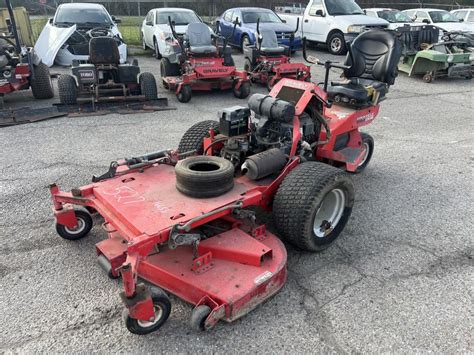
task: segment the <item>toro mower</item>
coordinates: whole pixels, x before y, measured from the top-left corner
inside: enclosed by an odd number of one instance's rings
[[[58,82],[60,101],[62,105],[89,104],[94,105],[98,103],[111,102],[148,101],[157,100],[157,86],[153,74],[146,72],[141,73],[136,60],[131,64],[120,64],[120,57],[117,40],[112,37],[103,35],[102,30],[91,34],[89,45],[89,64],[81,64],[77,61],[73,61],[72,70],[72,75],[64,74],[59,77]]]
[[[191,101],[192,91],[210,91],[214,89],[223,90],[232,89],[234,96],[241,99],[246,98],[250,92],[250,85],[246,72],[237,71],[228,44],[229,39],[213,34],[208,26],[203,23],[192,23],[188,25],[186,32],[183,36],[176,33],[174,24],[169,17],[169,25],[171,29],[173,38],[169,38],[167,52],[163,54],[160,65],[162,79],[164,87],[175,92],[179,101],[185,103]],[[238,18],[234,25],[234,31],[238,21]]]
[[[400,35],[403,45],[403,54],[399,66],[400,71],[407,73],[410,76],[421,75],[425,83],[432,83],[436,78],[443,77],[454,77],[472,79],[472,68],[474,61],[474,54],[472,50],[474,45],[474,40],[471,34],[459,32],[445,32],[439,42],[439,28],[431,25],[424,25],[420,26],[406,26],[398,28],[397,31]]]
[[[8,33],[0,33],[0,108],[4,107],[4,95],[15,91],[31,89],[35,99],[48,99],[54,96],[49,69],[35,54],[32,48],[24,47],[21,43],[16,25],[14,14],[10,1],[6,0],[5,3],[8,11],[9,17],[6,21],[8,29]]]
[[[315,252],[329,247],[340,235],[350,217],[354,201],[354,186],[347,172],[360,172],[368,165],[373,149],[373,142],[370,136],[359,133],[360,127],[370,124],[378,114],[382,88],[394,83],[400,45],[390,33],[375,31],[361,34],[353,43],[354,60],[348,59],[344,68],[347,78],[354,82],[335,85],[327,92],[314,83],[285,79],[276,84],[268,96],[256,94],[251,97],[247,107],[237,106],[221,110],[218,115],[219,121],[205,121],[195,124],[183,135],[177,151],[165,150],[138,157],[113,161],[105,174],[93,177],[91,184],[64,193],[56,184],[50,186],[58,235],[68,240],[77,240],[86,236],[93,226],[92,214],[98,214],[104,218],[103,227],[109,237],[95,245],[99,263],[111,278],[122,277],[124,290],[120,293],[124,304],[123,319],[128,330],[136,334],[146,334],[161,328],[170,314],[171,304],[165,290],[195,305],[189,322],[195,330],[208,330],[221,320],[230,322],[244,315],[273,295],[284,285],[287,275],[287,253],[281,241],[257,221],[255,214],[249,207],[259,206],[273,212],[276,227],[281,237],[303,250]],[[345,95],[357,101],[357,105],[333,103],[335,95]],[[326,63],[326,67],[334,67],[335,63]],[[365,65],[370,60],[374,65]]]
[[[257,19],[256,31],[258,35],[256,45],[244,46],[244,53],[245,59],[244,70],[249,73],[252,82],[258,82],[266,86],[270,91],[274,85],[283,78],[289,78],[302,81],[310,81],[311,78],[310,67],[301,63],[291,63],[290,58],[295,34],[298,30],[299,24],[299,19],[297,19],[297,26],[290,38],[290,46],[283,46],[278,44],[277,37],[274,31],[270,29],[265,29],[260,32],[260,19]]]

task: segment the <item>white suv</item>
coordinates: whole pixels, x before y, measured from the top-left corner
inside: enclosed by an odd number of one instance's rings
[[[456,10],[452,10],[451,13],[459,19],[466,23],[474,24],[474,9],[458,9]]]

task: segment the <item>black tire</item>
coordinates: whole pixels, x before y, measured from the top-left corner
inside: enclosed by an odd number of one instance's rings
[[[369,164],[373,154],[374,150],[374,140],[372,136],[366,133],[361,132],[362,142],[362,143],[365,148],[367,153],[366,154],[363,161],[361,163],[356,170],[355,173],[361,173],[368,165]]]
[[[161,78],[162,78],[170,76],[179,76],[180,74],[180,69],[178,64],[176,63],[170,63],[169,59],[167,58],[162,58],[160,64],[160,70]]]
[[[426,83],[432,83],[434,80],[434,75],[430,73],[428,73],[423,76],[423,81]]]
[[[196,123],[192,126],[186,131],[181,139],[178,147],[178,151],[183,158],[187,156],[194,155],[202,155],[204,151],[203,144],[204,138],[209,137],[209,130],[214,129],[217,134],[219,127],[219,121],[207,120]],[[184,155],[184,153],[190,152],[195,150],[195,153]]]
[[[234,167],[232,163],[224,158],[212,156],[193,156],[179,161],[175,167],[176,181],[176,189],[187,196],[198,198],[206,198],[219,196],[231,190],[234,185]]]
[[[74,210],[76,217],[78,221],[78,225],[75,229],[71,229],[61,224],[57,223],[55,224],[56,230],[59,236],[67,240],[75,241],[83,238],[89,233],[93,226],[93,222],[92,217],[88,211],[84,208],[76,207]]]
[[[178,101],[183,102],[181,103],[186,103],[190,101],[192,97],[192,90],[190,85],[183,85],[179,93],[176,94]]]
[[[159,317],[153,322],[146,322],[135,319],[130,317],[128,309],[125,308],[122,314],[123,319],[127,328],[131,333],[139,335],[145,335],[153,332],[159,329],[167,320],[170,314],[171,310],[171,303],[169,298],[165,292],[155,286],[150,288],[152,300],[155,308],[155,314],[158,312]]]
[[[67,105],[73,105],[77,103],[78,90],[75,79],[73,76],[66,74],[61,74],[58,79],[58,87],[60,103]]]
[[[162,58],[162,56],[160,52],[159,51],[159,47],[157,42],[155,38],[154,41],[154,55],[157,60],[163,59]]]
[[[244,49],[245,43],[250,43],[249,38],[250,37],[246,34],[244,34],[241,39],[241,50],[243,53]]]
[[[32,93],[35,99],[49,99],[54,97],[54,92],[50,75],[49,67],[41,62],[36,66],[34,66],[34,80],[31,80],[30,83]]]
[[[156,100],[157,98],[157,88],[156,81],[154,75],[148,72],[144,72],[139,75],[139,82],[141,93],[143,96],[144,94],[146,100]]]
[[[288,174],[280,186],[275,197],[273,208],[274,223],[284,239],[301,249],[314,252],[324,250],[334,242],[342,231],[350,217],[354,201],[354,187],[351,179],[344,171],[319,162],[306,162],[297,167]],[[335,226],[331,226],[329,221],[325,219],[321,221],[319,228],[315,224],[319,224],[316,218],[326,217],[327,208],[322,209],[323,203],[337,204],[339,213],[331,213]]]
[[[233,93],[236,98],[243,99],[248,97],[250,93],[250,83],[249,81],[245,81],[241,83],[240,87],[237,90],[237,86],[238,80],[234,80],[233,85],[233,89],[232,87]]]
[[[328,52],[334,55],[343,55],[347,52],[347,48],[346,47],[343,33],[339,32],[333,32],[328,36],[327,43]]]
[[[193,309],[192,314],[190,320],[190,325],[193,330],[198,331],[204,331],[206,330],[205,325],[205,321],[211,312],[211,308],[205,305],[201,305]]]

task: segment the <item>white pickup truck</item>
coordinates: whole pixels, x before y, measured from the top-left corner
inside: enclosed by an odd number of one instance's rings
[[[297,19],[299,16],[300,24],[300,35],[309,41],[326,44],[331,54],[340,55],[346,53],[346,42],[350,42],[359,34],[364,30],[368,28],[387,28],[390,24],[385,20],[378,18],[366,16],[365,12],[358,6],[354,0],[310,0],[302,15],[291,13],[279,13],[279,16],[291,26],[296,26]]]

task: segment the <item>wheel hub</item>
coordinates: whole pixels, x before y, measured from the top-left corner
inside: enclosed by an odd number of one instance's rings
[[[84,229],[85,227],[85,223],[82,219],[78,218],[77,221],[77,226],[73,228],[65,227],[64,227],[67,232],[71,234],[77,234],[81,233]]]
[[[163,314],[163,310],[160,306],[156,305],[154,305],[154,319],[149,321],[137,320],[138,325],[145,328],[148,327],[150,327],[159,322]]]
[[[319,208],[316,213],[313,226],[313,231],[317,238],[323,238],[330,234],[334,229],[336,227],[342,216],[344,211],[346,199],[344,191],[340,189],[333,189],[325,196]]]
[[[340,50],[342,43],[340,39],[338,38],[334,38],[331,43],[331,47],[334,52],[338,52]]]
[[[367,160],[368,156],[369,156],[370,148],[369,144],[366,142],[364,142],[363,145],[364,150],[364,154],[363,158],[359,164],[358,163],[358,167],[364,165]]]

